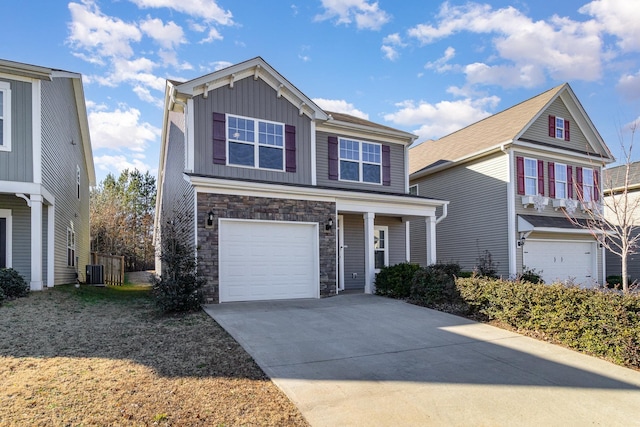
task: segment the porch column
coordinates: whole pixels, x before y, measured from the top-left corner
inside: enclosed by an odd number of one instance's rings
[[[369,294],[374,293],[375,268],[374,245],[374,224],[375,214],[370,212],[363,214],[364,222],[364,237],[365,259],[365,293]]]
[[[42,269],[43,246],[42,237],[42,207],[43,199],[41,195],[34,194],[30,196],[31,214],[31,276],[30,289],[34,291],[43,290]]]
[[[435,216],[430,216],[425,218],[426,224],[426,241],[427,261],[427,265],[430,265],[436,263],[436,221]]]

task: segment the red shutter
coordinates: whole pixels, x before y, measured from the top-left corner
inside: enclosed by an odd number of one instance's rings
[[[556,117],[552,115],[549,115],[548,118],[549,132],[549,136],[555,138],[556,134],[555,136],[556,125],[555,123]]]
[[[554,198],[555,198],[556,194],[555,193],[555,164],[552,162],[548,162],[548,171],[549,193],[549,197]]]
[[[583,196],[583,178],[582,167],[576,167],[576,182],[577,194],[579,201]]]
[[[213,164],[226,164],[226,129],[225,114],[213,112]]]
[[[391,170],[390,151],[390,147],[386,145],[382,145],[382,180],[384,186],[390,186],[391,182],[391,178],[390,174]]]
[[[338,156],[338,138],[334,136],[328,136],[328,157],[329,167],[328,176],[330,180],[338,180],[339,159]]]
[[[516,157],[517,179],[517,193],[521,195],[525,195],[525,188],[524,165],[524,157]]]
[[[545,181],[544,183],[544,162],[543,160],[539,160],[537,161],[538,183],[538,193],[542,195],[546,194],[545,193],[544,188]]]
[[[600,190],[599,175],[599,171],[594,169],[594,195],[593,199],[597,201],[599,200]]]
[[[570,122],[567,120],[564,121],[565,128],[565,132],[564,137],[565,141],[570,141]]]
[[[572,166],[567,166],[567,195],[569,199],[573,199],[573,170]]]
[[[289,125],[285,125],[285,148],[286,172],[296,172],[296,130],[295,126]]]

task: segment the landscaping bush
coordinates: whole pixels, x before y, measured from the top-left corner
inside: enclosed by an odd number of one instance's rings
[[[611,275],[606,277],[606,286],[607,288],[616,289],[621,289],[622,287],[622,276],[620,275]]]
[[[6,297],[5,296],[4,292],[1,287],[0,290],[0,305],[1,307]]]
[[[548,285],[536,284],[525,281],[514,282],[479,277],[467,279],[457,279],[456,289],[469,306],[470,311],[489,320],[496,320],[517,330],[534,332],[538,335],[580,351],[602,357],[624,366],[640,367],[640,296],[569,287],[559,284]]]
[[[455,287],[455,278],[460,272],[460,266],[455,263],[446,264],[438,263],[418,270],[414,275],[411,288],[410,299],[414,303],[430,307],[436,307],[440,304],[446,303],[455,304],[462,301]]]
[[[493,261],[491,251],[485,250],[477,259],[476,265],[474,269],[474,275],[479,276],[493,278],[498,278],[497,269],[497,264]]]
[[[415,273],[420,269],[419,265],[406,262],[390,266],[384,266],[376,276],[375,280],[376,294],[396,298],[409,298],[413,279]]]
[[[539,272],[532,268],[523,267],[523,273],[519,276],[519,280],[537,284],[545,283],[544,282],[541,275],[542,271]]]
[[[17,271],[12,268],[2,268],[0,271],[0,288],[3,292],[5,298],[10,299],[28,296],[30,290],[29,286],[21,275]]]

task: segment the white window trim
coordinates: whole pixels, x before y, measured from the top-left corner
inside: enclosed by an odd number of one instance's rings
[[[525,196],[534,196],[539,193],[538,184],[538,163],[537,159],[524,157],[523,169],[525,188]],[[527,191],[527,179],[534,178],[535,186],[535,190],[534,194],[529,194]],[[527,161],[531,161],[534,162],[535,168],[534,167],[535,172],[535,176],[531,175],[527,175]]]
[[[6,250],[6,267],[9,268],[13,267],[12,260],[12,211],[9,209],[0,209],[0,218],[6,218],[6,246],[5,244]]]
[[[77,193],[77,197],[79,201],[81,198],[81,173],[79,165],[77,165],[76,174],[76,179]]]
[[[338,166],[339,180],[346,182],[357,182],[365,184],[382,185],[383,178],[382,155],[382,144],[374,142],[357,140],[358,139],[346,138],[339,138],[338,143]],[[359,160],[347,159],[342,159],[340,155],[340,147],[341,141],[347,141],[345,140],[356,142],[359,144]],[[359,181],[353,180],[343,179],[341,175],[341,164],[339,163],[343,161],[358,163]],[[363,156],[362,145],[364,143],[378,146],[380,150],[380,163],[368,162],[362,160]],[[363,181],[363,165],[365,164],[376,165],[380,167],[380,182]]]
[[[384,265],[389,266],[389,226],[374,226],[374,232],[379,230],[384,232],[385,239],[384,240],[385,245],[383,249],[375,249],[375,238],[374,241],[374,245],[373,249],[374,253],[374,267],[375,265],[375,251],[384,251]],[[375,271],[377,273],[381,270],[376,268]]]
[[[567,165],[562,163],[555,163],[554,165],[555,197],[557,199],[568,199],[568,174]],[[557,171],[559,166],[563,167],[565,171],[565,181],[558,181],[558,175]],[[559,183],[564,185],[564,197],[559,197],[558,192],[558,185]]]
[[[582,197],[584,202],[590,202],[594,200],[595,190],[595,176],[594,169],[590,168],[583,168],[582,171],[583,180],[582,183],[582,188],[583,192]],[[591,171],[591,177],[589,185],[586,179],[586,171]],[[589,195],[587,198],[587,193]]]
[[[243,165],[230,163],[230,154],[227,155],[227,166],[243,168],[277,172],[286,172],[286,132],[284,123],[237,115],[227,114],[227,119],[225,124],[226,144],[227,153],[230,153],[229,144],[232,142],[241,144],[252,145],[254,146],[254,166]],[[254,122],[254,134],[255,140],[252,142],[238,140],[234,140],[229,133],[229,117],[239,118],[245,120],[250,120]],[[259,143],[258,139],[259,123],[272,123],[282,127],[283,133],[283,146],[281,147]],[[259,147],[261,146],[280,149],[282,152],[282,169],[263,168],[259,167]]]
[[[418,184],[414,184],[414,185],[409,186],[409,192],[407,193],[414,195],[419,195],[419,189]],[[412,193],[412,190],[415,189],[415,193]]]
[[[0,90],[3,94],[3,110],[1,113],[3,121],[3,129],[0,130],[3,134],[3,143],[0,147],[0,151],[11,151],[11,93],[10,84],[7,82],[0,82]]]
[[[67,243],[66,247],[67,251],[67,267],[76,268],[76,240],[75,231],[72,223],[71,227],[67,227]],[[69,249],[73,250],[72,251],[71,264],[69,264]],[[71,236],[71,242],[69,241]]]
[[[564,118],[556,116],[554,125],[555,131],[555,138],[558,139],[563,140],[565,139],[566,131],[566,121]],[[558,120],[562,120],[563,127],[558,127]],[[558,131],[560,130],[562,131],[562,135],[560,138],[558,135]]]

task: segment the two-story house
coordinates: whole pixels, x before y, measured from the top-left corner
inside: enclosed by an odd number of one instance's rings
[[[435,241],[436,208],[445,206],[446,202],[408,194],[408,147],[415,139],[414,135],[347,115],[324,111],[261,58],[258,57],[186,82],[167,81],[156,214],[156,244],[161,246],[163,223],[172,222],[197,249],[200,273],[207,279],[206,291],[210,302],[303,298],[316,298],[352,289],[373,292],[375,273],[382,266],[410,260],[410,222],[424,222],[425,234],[415,238],[426,246]]]
[[[447,199],[450,203],[449,216],[438,226],[437,254],[440,261],[458,261],[464,269],[472,270],[489,251],[499,274],[505,277],[514,277],[527,268],[541,272],[545,282],[573,282],[585,285],[604,281],[604,252],[590,230],[575,225],[568,218],[585,219],[584,210],[600,209],[601,188],[600,179],[603,166],[613,161],[611,153],[569,85],[563,84],[541,94],[435,141],[428,141],[410,148],[410,182],[414,192]],[[410,248],[413,261],[424,262],[425,255],[418,246]],[[412,232],[422,234],[421,224],[415,223]]]
[[[4,60],[0,60],[0,267],[11,267],[17,270],[30,285],[33,291],[60,284],[75,283],[78,268],[90,263],[89,186],[96,183],[81,74]]]

